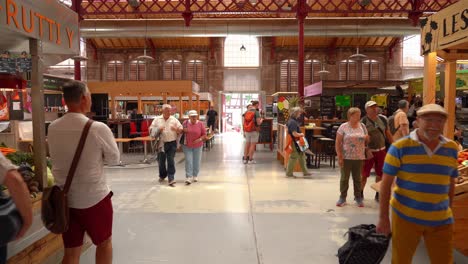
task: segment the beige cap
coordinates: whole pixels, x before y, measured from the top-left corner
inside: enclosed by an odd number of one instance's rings
[[[368,101],[367,103],[366,101],[365,108],[366,110],[367,108],[378,104],[374,101]]]
[[[417,111],[417,116],[421,116],[427,114],[433,113],[440,114],[446,117],[448,116],[448,114],[445,109],[441,106],[437,104],[427,104],[423,106]]]
[[[191,110],[188,112],[188,116],[198,116],[198,114],[196,110]]]

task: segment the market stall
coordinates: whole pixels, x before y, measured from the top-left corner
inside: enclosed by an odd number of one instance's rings
[[[143,109],[149,104],[153,104],[156,109],[152,112],[157,115],[161,103],[169,103],[175,108],[174,112],[181,116],[187,111],[191,109],[195,109],[200,113],[200,97],[197,93],[199,90],[199,85],[191,81],[182,80],[178,81],[133,81],[111,82],[89,82],[88,86],[92,94],[99,94],[108,96],[111,119],[118,119],[128,113],[122,112],[122,107],[118,105],[117,101],[125,101],[125,99],[131,99],[136,101],[136,105],[139,113],[143,113]],[[142,103],[145,98],[145,104]]]
[[[31,77],[31,104],[33,129],[32,134],[34,150],[34,155],[15,151],[7,148],[8,153],[7,157],[17,164],[25,159],[35,169],[30,171],[32,175],[22,174],[29,188],[34,209],[33,223],[30,229],[22,239],[12,242],[8,246],[8,263],[41,263],[58,254],[62,246],[60,236],[51,234],[44,227],[40,218],[40,190],[49,184],[47,180],[46,147],[45,140],[44,87],[43,76],[44,66],[53,65],[79,53],[78,16],[68,8],[56,1],[0,0],[0,9],[5,15],[0,15],[0,34],[2,38],[0,45],[2,56],[1,62],[6,73],[15,75],[24,79],[20,69],[24,67],[30,67]],[[19,93],[17,98],[15,93],[11,101],[12,111],[22,111],[22,100],[16,100],[23,93]],[[30,53],[30,59],[23,56]],[[10,56],[15,54],[15,58]]]
[[[449,114],[444,134],[449,138],[453,138],[455,121],[456,87],[456,60],[468,59],[468,28],[467,24],[468,10],[468,0],[462,0],[421,21],[422,32],[421,35],[421,52],[424,57],[423,104],[435,103],[436,85],[436,75],[437,57],[444,59],[445,69],[445,99],[444,104],[445,108]],[[466,241],[468,234],[468,193],[466,190],[466,184],[460,180],[455,189],[455,197],[452,209],[455,217],[454,235],[455,239],[455,246],[459,251],[468,256],[468,247]],[[463,165],[459,170],[461,175],[466,175],[466,170]]]

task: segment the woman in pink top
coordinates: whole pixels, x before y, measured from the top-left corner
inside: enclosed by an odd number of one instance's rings
[[[188,186],[192,181],[197,182],[198,181],[197,177],[199,172],[203,143],[206,138],[206,132],[205,127],[202,122],[197,120],[198,114],[196,110],[192,110],[188,112],[189,120],[184,121],[183,126],[183,130],[185,134],[185,138],[183,146],[183,151],[185,155],[185,162],[186,180],[185,182]]]
[[[365,146],[368,139],[367,130],[365,126],[360,122],[361,112],[359,108],[353,107],[347,111],[348,122],[342,124],[337,131],[335,145],[339,163],[341,169],[340,190],[340,197],[336,205],[341,207],[345,205],[349,182],[350,172],[352,176],[354,184],[354,194],[356,203],[360,207],[364,207],[361,189],[361,171],[363,164],[363,160],[365,160]]]

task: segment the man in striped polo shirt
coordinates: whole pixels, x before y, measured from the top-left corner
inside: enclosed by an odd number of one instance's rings
[[[454,191],[455,179],[458,175],[457,164],[457,146],[455,142],[442,136],[443,129],[448,115],[444,108],[435,104],[429,104],[420,108],[417,112],[417,122],[420,127],[391,146],[385,159],[384,172],[380,193],[380,213],[377,231],[386,234],[392,233],[392,263],[403,264],[410,264],[415,251],[421,237],[423,237],[431,263],[444,264],[453,263],[452,249],[453,245],[452,229],[453,221],[451,206]],[[392,184],[396,178],[394,192],[390,203],[392,207],[392,223],[390,227],[389,210],[389,203]]]

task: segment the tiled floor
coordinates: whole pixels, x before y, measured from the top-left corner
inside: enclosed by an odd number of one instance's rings
[[[363,223],[375,223],[377,218],[377,204],[372,200],[365,200],[365,208],[358,208],[354,203],[339,209],[334,205],[338,197],[339,179],[338,169],[332,169],[325,165],[319,170],[312,170],[314,176],[309,179],[285,177],[283,169],[276,160],[276,153],[260,145],[256,155],[257,164],[245,165],[241,163],[242,149],[242,136],[232,133],[217,136],[213,149],[203,152],[202,169],[199,177],[200,182],[187,186],[183,185],[184,175],[183,152],[176,153],[178,186],[173,188],[157,183],[157,167],[139,168],[114,168],[105,170],[115,195],[113,199],[115,213],[113,242],[114,246],[114,263],[127,263],[220,264],[269,264],[338,263],[336,256],[337,249],[346,241],[344,235],[348,227]],[[422,244],[414,259],[414,263],[429,263]],[[81,263],[94,263],[94,246],[83,255]],[[457,256],[457,263],[468,263],[468,258]],[[366,189],[366,197],[373,197],[374,191]],[[389,263],[389,253],[382,263]]]

